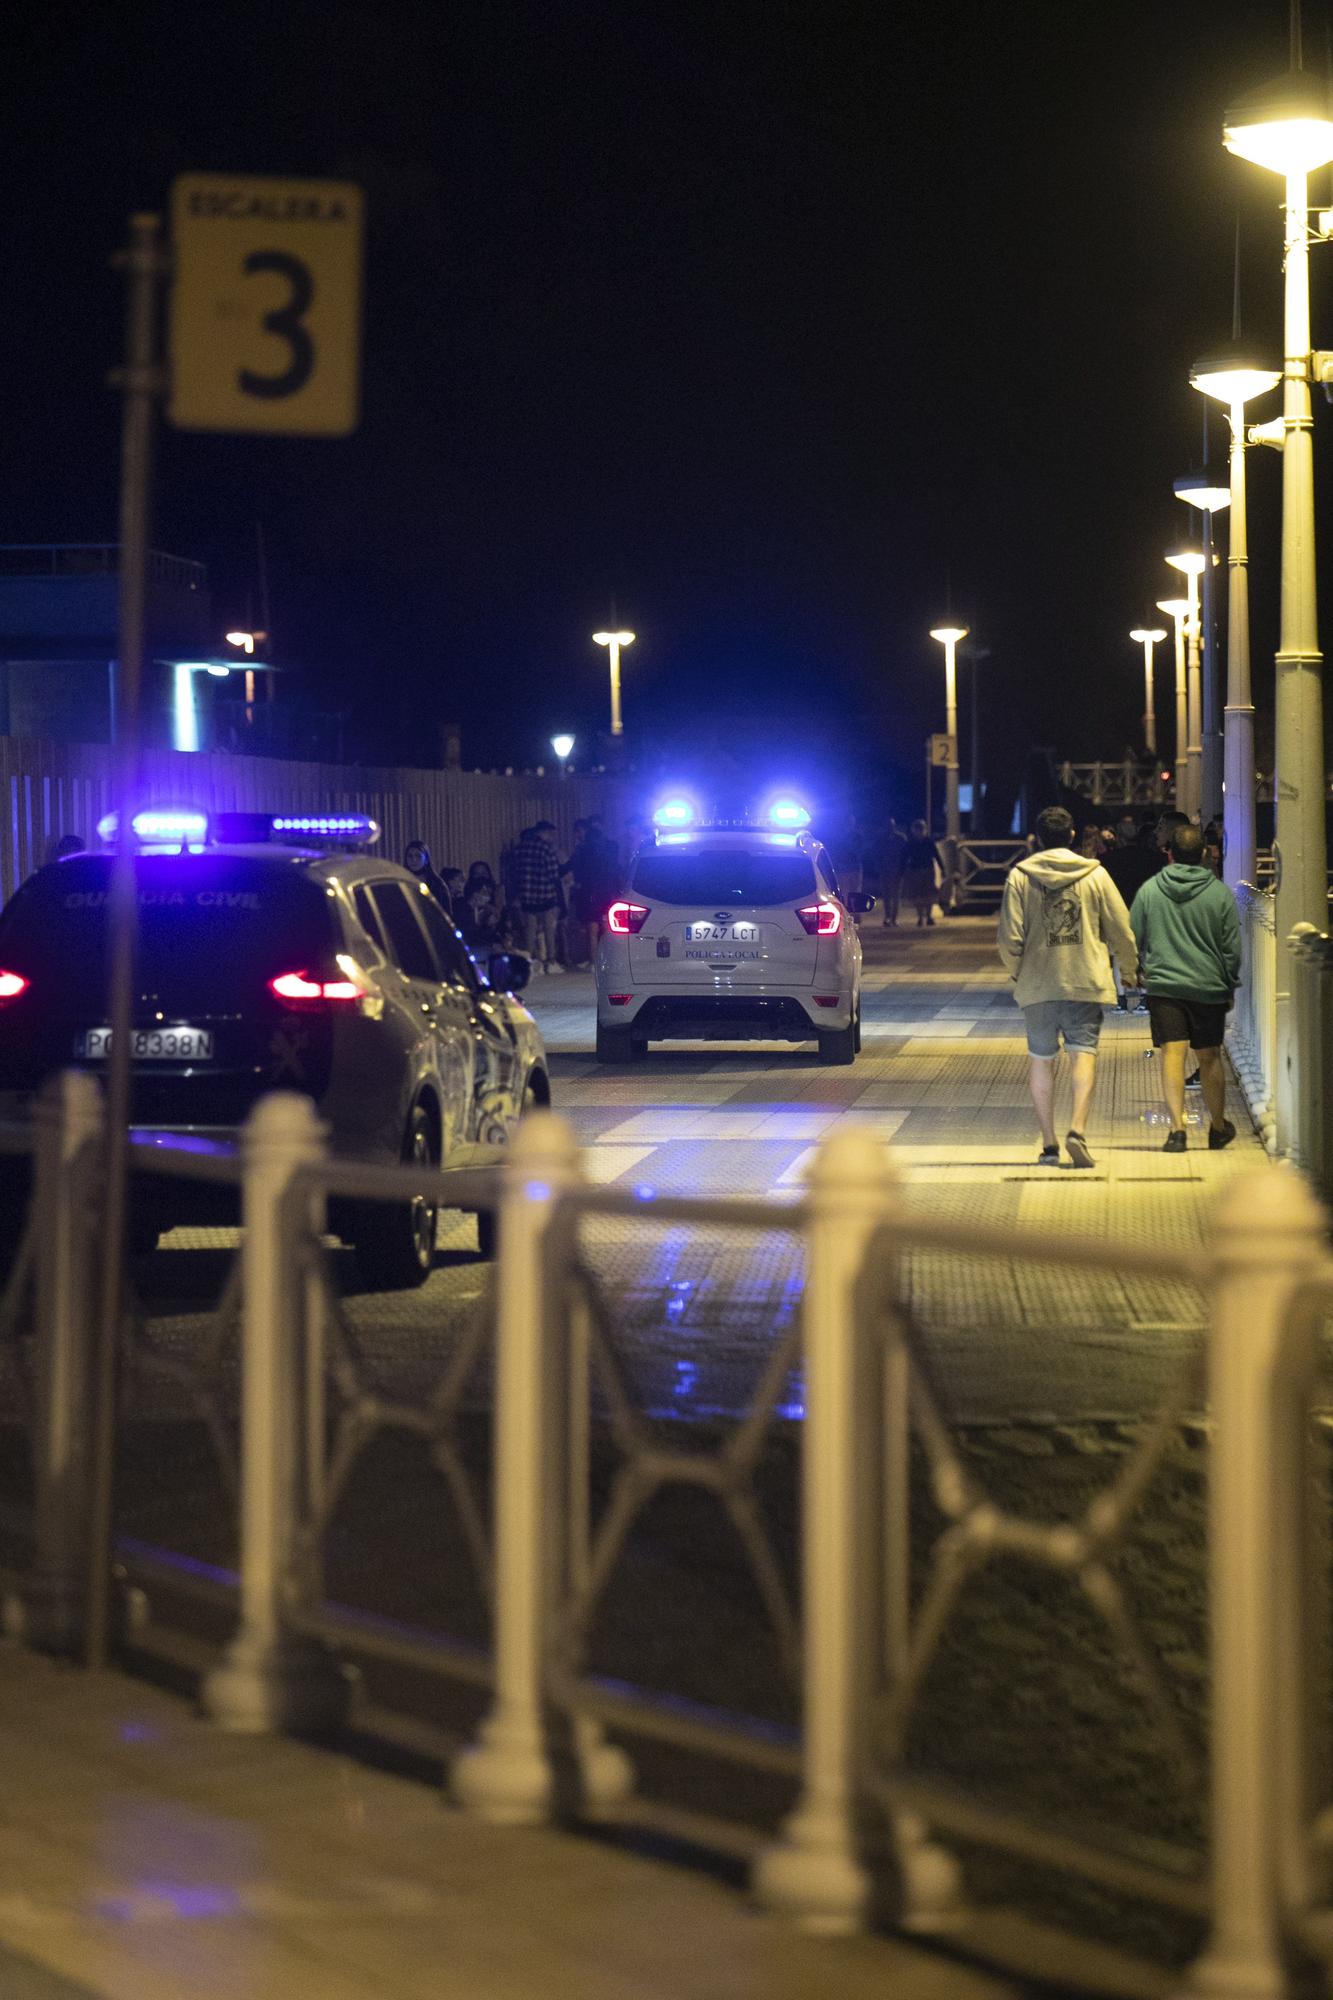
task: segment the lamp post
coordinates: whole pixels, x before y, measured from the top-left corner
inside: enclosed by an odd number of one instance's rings
[[[1193,814],[1199,811],[1202,799],[1202,708],[1200,636],[1201,632],[1199,581],[1206,565],[1202,551],[1186,548],[1167,555],[1167,563],[1186,576],[1188,592],[1187,642],[1188,646],[1186,774],[1187,795],[1183,803],[1178,799],[1178,808]]]
[[[1202,518],[1202,601],[1201,656],[1202,662],[1200,816],[1203,823],[1221,819],[1223,807],[1223,759],[1214,604],[1214,515],[1230,506],[1230,485],[1219,484],[1206,466],[1174,480],[1175,495],[1200,511]]]
[[[1190,372],[1191,386],[1226,406],[1230,430],[1230,535],[1228,557],[1227,677],[1224,716],[1224,880],[1233,889],[1242,881],[1253,883],[1255,872],[1254,710],[1251,692],[1249,629],[1245,403],[1277,386],[1281,372],[1261,365],[1237,340],[1227,348],[1196,361]]]
[[[1166,638],[1166,632],[1160,628],[1135,628],[1129,633],[1130,639],[1144,647],[1144,709],[1142,718],[1145,744],[1149,757],[1155,759],[1157,750],[1154,680],[1154,653],[1156,645]]]
[[[944,646],[946,678],[946,724],[947,746],[946,782],[946,837],[949,865],[945,908],[953,909],[958,869],[958,849],[960,840],[956,668],[956,651],[959,641],[967,636],[969,628],[949,625],[932,628],[930,636]]]
[[[1285,281],[1283,395],[1283,493],[1279,647],[1276,656],[1275,748],[1276,762],[1274,845],[1278,966],[1276,998],[1276,1124],[1279,1149],[1290,1137],[1293,1094],[1301,1087],[1300,1050],[1292,1046],[1290,956],[1284,943],[1298,924],[1306,920],[1323,932],[1328,924],[1321,654],[1318,643],[1315,556],[1310,349],[1308,175],[1333,159],[1333,123],[1326,86],[1301,71],[1299,5],[1292,14],[1292,69],[1286,75],[1247,94],[1226,112],[1222,137],[1226,150],[1283,176],[1285,187]]]
[[[1187,810],[1184,802],[1187,792],[1187,695],[1185,631],[1190,609],[1188,597],[1157,600],[1157,608],[1171,618],[1173,627],[1175,675],[1174,689],[1175,707],[1174,791],[1177,810]]]
[[[609,648],[611,716],[611,734],[614,739],[623,735],[621,711],[620,653],[622,648],[634,643],[635,633],[627,630],[612,631],[600,631],[593,634],[594,643]]]
[[[567,775],[567,766],[575,741],[574,735],[567,733],[560,733],[550,739],[551,747],[560,763],[562,777]]]

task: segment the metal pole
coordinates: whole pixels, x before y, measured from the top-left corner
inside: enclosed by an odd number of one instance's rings
[[[1321,656],[1318,643],[1315,558],[1307,222],[1307,175],[1295,171],[1286,177],[1286,220],[1282,534],[1280,640],[1276,658],[1275,876],[1277,937],[1283,942],[1303,920],[1325,931],[1328,920]],[[1290,1128],[1291,1093],[1300,1087],[1300,1051],[1291,1045],[1289,956],[1279,948],[1277,1006],[1277,1130],[1280,1149]]]
[[[155,316],[158,276],[164,266],[159,247],[160,217],[138,213],[131,218],[129,244],[121,262],[128,275],[125,367],[119,379],[124,391],[120,501],[119,601],[114,799],[118,820],[109,909],[110,970],[108,1016],[112,1036],[107,1067],[106,1167],[104,1181],[100,1312],[93,1375],[93,1420],[85,1659],[90,1668],[102,1667],[107,1659],[114,1476],[114,1429],[128,1183],[126,1137],[130,1111],[130,1058],[137,905],[132,817],[139,775],[140,702],[146,631],[146,604],[154,403],[162,382],[155,361]]]
[[[1213,513],[1207,509],[1204,514],[1202,545],[1205,563],[1202,579],[1202,680],[1201,791],[1200,804],[1201,824],[1221,819],[1223,809],[1222,788],[1222,753],[1215,616],[1213,533]]]
[[[945,641],[947,758],[946,771],[946,836],[955,848],[960,835],[958,792],[959,778],[957,727],[956,664],[956,640],[951,638]]]
[[[609,644],[611,707],[611,733],[614,738],[623,735],[621,708],[620,653],[619,640],[612,638]]]
[[[978,673],[981,655],[979,648],[974,650],[971,657],[971,727],[970,772],[972,804],[970,818],[970,834],[975,838],[980,830],[980,807],[981,793],[979,763],[979,726]]]
[[[1149,756],[1155,759],[1157,750],[1154,678],[1154,661],[1155,641],[1147,637],[1143,642],[1144,649],[1145,702],[1143,718],[1144,738]]]
[[[1174,774],[1175,804],[1177,810],[1188,811],[1187,718],[1187,693],[1184,614],[1172,613],[1175,656],[1175,741]]]
[[[1188,631],[1187,723],[1187,773],[1188,799],[1183,809],[1194,815],[1199,811],[1202,799],[1202,736],[1200,635],[1201,630],[1199,576],[1191,571],[1188,577],[1189,616]]]
[[[1255,844],[1254,709],[1251,697],[1248,585],[1248,548],[1244,403],[1236,402],[1231,405],[1230,496],[1228,580],[1227,685],[1224,718],[1224,881],[1234,890],[1241,881],[1255,882]]]

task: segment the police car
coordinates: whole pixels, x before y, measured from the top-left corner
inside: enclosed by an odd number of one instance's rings
[[[549,1102],[548,1066],[536,1023],[512,993],[526,981],[527,962],[499,953],[480,971],[434,894],[409,871],[368,852],[379,830],[360,816],[277,816],[154,811],[135,815],[139,924],[134,1001],[132,1122],[140,1130],[232,1142],[258,1097],[274,1088],[301,1091],[314,1101],[337,1155],[374,1162],[490,1164],[525,1107]],[[107,925],[112,854],[88,851],[49,864],[28,881],[0,914],[0,1115],[21,1114],[46,1076],[68,1065],[100,1071],[107,1060]],[[421,1284],[433,1265],[437,1212],[424,1202],[398,1207],[347,1202],[330,1211],[331,1227],[354,1245],[366,1282],[385,1288]],[[135,1187],[135,1247],[149,1248],[161,1230],[200,1215],[217,1195],[206,1186],[151,1177]],[[480,1216],[482,1248],[488,1248],[489,1216]]]
[[[665,800],[654,815],[654,837],[633,856],[624,893],[609,907],[596,959],[597,1055],[602,1062],[624,1062],[643,1054],[653,1039],[815,1041],[824,1063],[851,1064],[860,1045],[861,946],[853,918],[874,907],[873,896],[841,893],[828,853],[810,831],[810,813],[796,799],[776,798],[751,819],[706,819],[688,798]]]

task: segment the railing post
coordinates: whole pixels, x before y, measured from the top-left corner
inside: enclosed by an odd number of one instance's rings
[[[220,1663],[206,1675],[201,1694],[205,1711],[225,1728],[245,1734],[320,1727],[336,1720],[347,1704],[347,1678],[326,1647],[288,1630],[287,1617],[298,1505],[299,1440],[304,1432],[299,1361],[304,1283],[298,1236],[308,1219],[297,1180],[325,1156],[325,1134],[308,1097],[281,1091],[261,1099],[243,1129],[241,1368],[240,1623]]]
[[[19,1592],[22,1635],[35,1646],[58,1652],[76,1652],[81,1644],[87,1563],[88,1507],[89,1340],[93,1309],[95,1233],[93,1168],[103,1124],[102,1096],[95,1079],[86,1072],[65,1071],[50,1079],[38,1098],[32,1214],[36,1253],[36,1355],[34,1457],[36,1550],[33,1571]]]
[[[508,1151],[499,1210],[494,1408],[495,1696],[476,1743],[456,1758],[451,1775],[453,1793],[462,1806],[496,1825],[541,1824],[551,1818],[557,1798],[557,1756],[544,1688],[553,1591],[561,1571],[566,1495],[558,1472],[563,1460],[554,1432],[563,1415],[552,1322],[562,1286],[546,1254],[558,1198],[579,1183],[579,1152],[568,1126],[552,1113],[535,1112],[522,1122]]]
[[[861,1280],[867,1246],[891,1208],[893,1173],[885,1148],[863,1129],[838,1133],[821,1145],[810,1175],[803,1341],[805,1410],[801,1439],[801,1511],[803,1774],[800,1800],[776,1841],[759,1855],[752,1880],[756,1896],[764,1905],[794,1917],[808,1930],[843,1935],[865,1926],[876,1885],[866,1861],[864,1786],[869,1711],[880,1655],[879,1607],[883,1577],[877,1504],[882,1494],[877,1429],[879,1407],[869,1327],[865,1324]]]
[[[1284,1169],[1245,1174],[1230,1183],[1216,1211],[1211,1253],[1216,1271],[1208,1345],[1209,1397],[1213,1428],[1209,1490],[1209,1594],[1211,1639],[1212,1911],[1209,1942],[1179,1987],[1179,2000],[1284,2000],[1306,1992],[1294,1921],[1309,1903],[1307,1721],[1310,1604],[1306,1568],[1306,1441],[1316,1359],[1311,1317],[1296,1306],[1297,1293],[1323,1267],[1326,1216],[1298,1174]]]

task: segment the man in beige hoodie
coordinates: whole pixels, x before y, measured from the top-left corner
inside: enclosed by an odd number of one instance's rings
[[[1065,808],[1044,809],[1036,821],[1037,852],[1015,866],[1006,883],[997,934],[999,954],[1015,985],[1015,999],[1024,1012],[1029,1056],[1029,1085],[1042,1136],[1041,1165],[1059,1166],[1060,1150],[1054,1127],[1054,1065],[1063,1039],[1071,1070],[1073,1110],[1065,1145],[1074,1168],[1091,1168],[1094,1163],[1086,1138],[1103,1008],[1116,1000],[1110,953],[1114,953],[1124,985],[1137,984],[1137,946],[1123,899],[1100,863],[1073,852],[1074,821]]]

